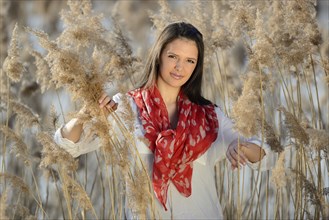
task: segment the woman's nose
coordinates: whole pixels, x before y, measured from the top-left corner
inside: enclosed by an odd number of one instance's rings
[[[182,69],[182,65],[180,61],[178,59],[175,66],[175,69],[179,71],[180,70]]]

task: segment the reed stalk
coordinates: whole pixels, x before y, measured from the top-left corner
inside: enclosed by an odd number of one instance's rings
[[[310,55],[311,64],[312,68],[312,70],[314,81],[314,85],[316,92],[316,96],[318,111],[319,116],[318,117],[318,127],[316,128],[323,129],[324,126],[322,122],[322,111],[321,111],[319,98],[318,85],[315,74],[315,70],[314,63],[312,55]]]
[[[2,172],[5,172],[6,170],[6,149],[7,135],[4,135],[3,141],[2,144],[2,156],[3,154],[2,161],[2,169],[1,167]],[[6,100],[7,109],[6,114],[5,127],[8,127],[9,121],[9,119],[10,113],[8,109],[9,109],[10,100],[9,91],[7,91]],[[6,81],[7,87],[8,88],[10,88],[10,84],[9,77],[7,77],[7,83]]]

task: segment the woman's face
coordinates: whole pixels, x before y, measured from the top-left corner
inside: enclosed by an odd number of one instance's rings
[[[191,76],[197,64],[198,52],[197,46],[195,42],[191,40],[184,38],[177,38],[171,42],[166,45],[162,52],[160,56],[160,64],[159,75],[157,81],[157,86],[164,86],[168,87],[179,88],[186,83]]]

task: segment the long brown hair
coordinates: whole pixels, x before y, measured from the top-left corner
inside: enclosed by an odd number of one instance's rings
[[[150,53],[145,67],[145,73],[141,83],[141,87],[149,87],[155,84],[157,78],[159,74],[160,62],[160,57],[163,50],[167,44],[178,38],[185,38],[193,41],[197,44],[198,54],[197,64],[189,80],[182,86],[182,90],[185,95],[193,102],[197,104],[204,105],[212,103],[201,96],[201,91],[202,77],[203,73],[204,53],[204,48],[203,37],[201,33],[192,25],[188,23],[182,22],[176,22],[168,25],[162,32],[159,36]]]

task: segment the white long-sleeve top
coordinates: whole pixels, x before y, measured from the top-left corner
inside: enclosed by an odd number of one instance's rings
[[[224,115],[225,114],[217,107],[215,108],[219,124],[218,137],[208,150],[203,155],[193,162],[192,187],[192,194],[188,197],[184,197],[178,192],[173,184],[169,183],[167,205],[168,210],[166,211],[154,196],[156,203],[156,213],[159,213],[159,219],[219,219],[223,218],[222,210],[217,195],[214,175],[214,167],[216,163],[226,157],[226,150],[230,143],[238,138],[242,141],[246,141],[257,144],[263,148],[266,154],[261,161],[260,170],[268,170],[273,163],[270,159],[272,154],[268,145],[262,143],[257,138],[246,139],[240,136],[233,128],[232,121]],[[62,137],[60,127],[56,132],[54,137],[57,144],[70,153],[73,157],[77,157],[81,155],[95,150],[99,148],[98,139],[90,135],[86,135],[90,126],[86,123],[84,126],[84,131],[81,136],[79,141],[76,143]],[[140,139],[144,137],[144,130],[139,117],[135,117],[133,135],[136,145],[138,151],[151,176],[153,161],[153,154],[146,144]],[[125,111],[124,107],[120,105],[123,94],[117,94],[112,98],[118,105],[116,112]],[[129,103],[133,111],[138,115],[138,110],[136,105],[132,98],[128,96]],[[126,209],[126,216],[128,219],[135,218],[130,210]],[[108,118],[110,124],[115,125],[115,121],[110,114]],[[254,164],[248,163],[249,166],[255,169],[259,166],[259,162]]]

